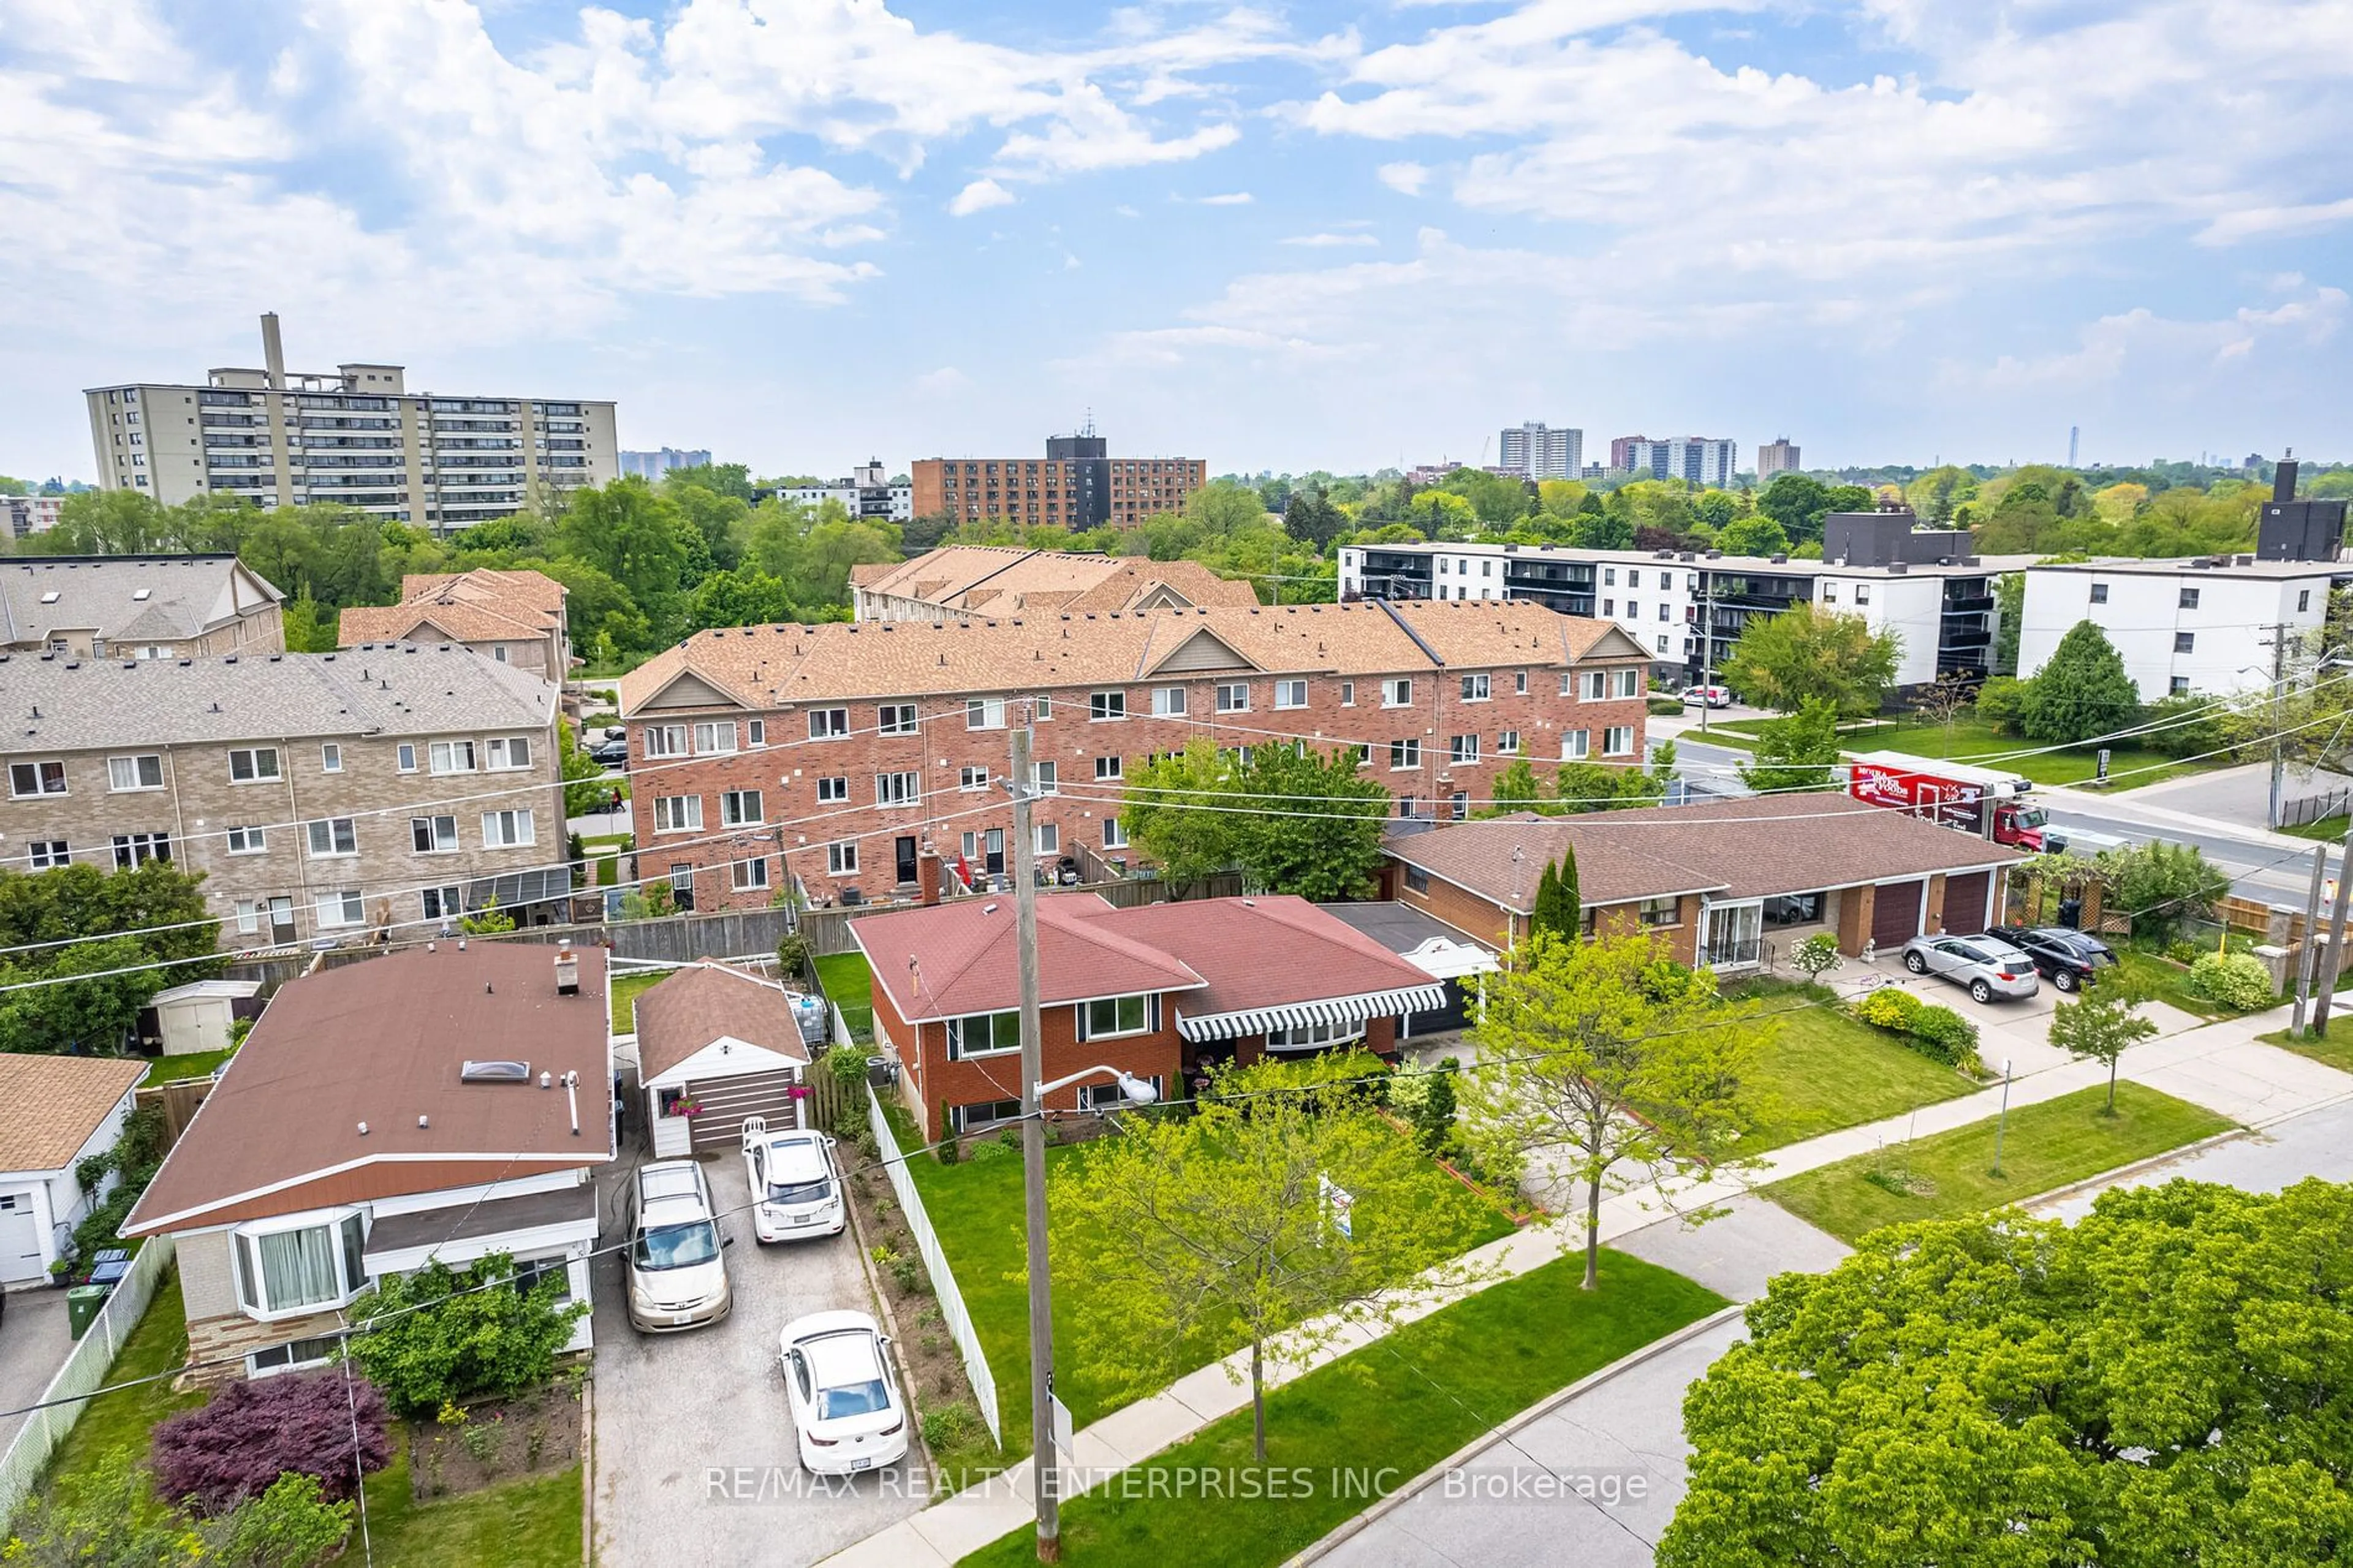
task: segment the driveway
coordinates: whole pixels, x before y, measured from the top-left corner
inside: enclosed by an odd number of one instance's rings
[[[1979,1026],[1979,1055],[1990,1069],[1998,1070],[2004,1058],[2010,1059],[2014,1075],[2024,1076],[2064,1065],[2073,1058],[2048,1041],[2052,1011],[2066,997],[2045,979],[2031,997],[1977,1003],[1963,986],[1932,974],[1915,976],[1905,969],[1899,952],[1880,952],[1869,966],[1851,958],[1826,977],[1842,992],[1858,995],[1866,977],[1879,985],[1898,985],[1929,1003],[1946,1005]],[[2160,1039],[2200,1027],[2206,1021],[2160,1002],[2150,1002],[2140,1012],[2158,1024]]]
[[[73,1347],[69,1331],[66,1292],[47,1287],[10,1292],[0,1318],[0,1410],[15,1410],[37,1401]],[[26,1419],[22,1416],[0,1416],[0,1451],[4,1451]]]
[[[735,1305],[726,1322],[670,1336],[640,1336],[628,1323],[621,1254],[606,1254],[595,1261],[596,1529],[599,1561],[638,1568],[701,1568],[741,1563],[788,1568],[815,1562],[913,1512],[929,1500],[906,1464],[849,1480],[812,1479],[799,1469],[777,1365],[780,1331],[794,1317],[843,1307],[878,1314],[857,1251],[855,1234],[773,1247],[759,1247],[743,1208],[750,1195],[742,1163],[732,1152],[705,1164],[720,1208]],[[625,1168],[604,1183],[601,1246],[621,1239]]]

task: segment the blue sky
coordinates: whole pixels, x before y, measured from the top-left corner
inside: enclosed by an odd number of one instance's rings
[[[279,310],[293,363],[401,362],[417,388],[614,398],[625,446],[708,446],[762,472],[839,472],[860,458],[1025,452],[1090,415],[1121,451],[1203,457],[1214,469],[1355,468],[1479,454],[1497,426],[1531,417],[1582,426],[1591,453],[1616,434],[1791,437],[1812,463],[2063,458],[2071,423],[2089,461],[2255,450],[2353,458],[2343,373],[2353,185],[2340,63],[2353,55],[2353,9],[2333,0],[1854,0],[1803,4],[1592,0],[1255,7],[1176,3],[1084,11],[1020,0],[699,0],[590,7],[504,0],[7,0],[0,22],[0,472],[89,474],[80,387],[256,362],[256,315]]]

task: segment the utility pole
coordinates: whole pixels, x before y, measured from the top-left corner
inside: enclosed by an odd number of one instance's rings
[[[2322,962],[2314,998],[2310,1036],[2326,1038],[2328,1016],[2340,967],[2340,953],[2346,937],[2348,904],[2352,901],[2353,887],[2348,887],[2347,872],[2353,868],[2353,823],[2348,823],[2345,853],[2339,858],[2337,885],[2333,901],[2330,936],[2327,950]]]
[[[2304,936],[2298,958],[2298,974],[2292,1011],[2290,1033],[2294,1037],[2302,1036],[2307,1008],[2311,1000],[2316,961],[2319,951],[2319,918],[2327,860],[2327,845],[2316,845],[2303,929]]]
[[[2279,830],[2282,804],[2284,754],[2282,707],[2288,629],[2284,623],[2275,623],[2271,636],[2272,661],[2271,708],[2272,747],[2266,824],[2267,829],[2275,832]]]
[[[1010,737],[1016,916],[1018,958],[1022,1128],[1030,1337],[1031,1390],[1037,1553],[1039,1563],[1060,1562],[1059,1515],[1060,1468],[1052,1421],[1053,1356],[1042,1097],[1039,1087],[1043,1082],[1032,805],[1035,782],[1031,758],[1031,714],[1027,701]]]

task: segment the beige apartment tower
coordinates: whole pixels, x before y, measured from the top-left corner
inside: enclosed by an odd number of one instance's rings
[[[202,384],[140,384],[90,389],[86,395],[100,485],[107,489],[138,489],[170,506],[204,494],[237,495],[264,507],[332,500],[441,531],[513,513],[580,486],[605,483],[619,471],[613,402],[409,393],[400,365],[351,362],[328,374],[287,372],[275,314],[261,317],[263,367],[211,369]]]
[[[1784,437],[1779,437],[1768,444],[1760,444],[1757,449],[1757,478],[1760,486],[1779,473],[1800,471],[1800,448]]]

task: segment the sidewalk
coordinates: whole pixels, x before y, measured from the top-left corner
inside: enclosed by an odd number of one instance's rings
[[[2284,1026],[2284,1009],[2204,1026],[2128,1050],[2120,1075],[2254,1127],[2353,1098],[2353,1077],[2255,1040],[2256,1035]],[[2000,1086],[1774,1151],[1739,1175],[1619,1194],[1604,1200],[1599,1214],[1599,1238],[1607,1244],[1679,1213],[1728,1202],[1762,1184],[1873,1151],[1889,1142],[1934,1134],[1992,1118],[2001,1108]],[[1247,1352],[1239,1352],[1076,1433],[1074,1463],[1082,1474],[1065,1497],[1177,1443],[1248,1404]],[[1013,1468],[900,1522],[824,1561],[846,1568],[944,1568],[1031,1521],[1035,1474],[1027,1458]],[[1427,1293],[1407,1306],[1400,1318],[1419,1318],[1502,1278],[1523,1274],[1583,1247],[1582,1231],[1570,1217],[1499,1239],[1468,1255],[1481,1283]],[[2015,1079],[2008,1090],[2011,1107],[2038,1103],[2105,1083],[2106,1072],[2096,1061],[2070,1061]],[[1369,1342],[1383,1331],[1352,1325],[1311,1362],[1270,1368],[1270,1388]],[[1026,1420],[1027,1412],[1006,1412],[1008,1421]]]

